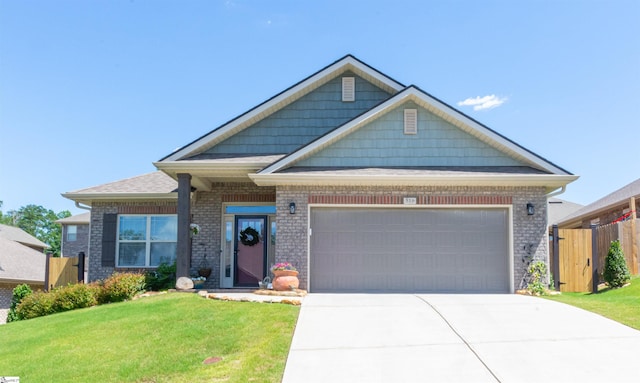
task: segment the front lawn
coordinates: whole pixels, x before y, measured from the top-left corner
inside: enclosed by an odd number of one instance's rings
[[[215,301],[202,298],[194,294],[167,294],[133,301],[94,307],[4,325],[0,326],[0,376],[19,376],[23,382],[186,382],[212,381],[237,382],[280,382],[300,307],[281,304]],[[208,358],[222,358],[217,362],[209,364],[202,363]]]
[[[636,329],[640,330],[640,276],[636,276],[632,278],[630,286],[617,289],[604,288],[600,290],[598,294],[586,293],[563,293],[559,295],[544,297],[546,298],[572,305],[601,315],[619,322]]]

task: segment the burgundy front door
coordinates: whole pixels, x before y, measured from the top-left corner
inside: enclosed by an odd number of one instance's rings
[[[267,248],[265,238],[265,232],[267,216],[236,216],[235,229],[236,236],[235,241],[235,265],[234,286],[258,286],[258,281],[261,281],[267,274],[266,266]]]

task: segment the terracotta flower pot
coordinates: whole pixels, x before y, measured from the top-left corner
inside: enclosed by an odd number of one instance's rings
[[[273,273],[275,277],[272,283],[273,287],[276,291],[289,291],[293,289],[297,289],[299,285],[298,275],[298,271],[290,270],[274,270]]]

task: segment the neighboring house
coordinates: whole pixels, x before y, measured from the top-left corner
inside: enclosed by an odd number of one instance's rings
[[[24,283],[30,285],[33,290],[44,289],[46,256],[43,252],[45,245],[21,229],[3,225],[0,225],[0,324],[4,324],[10,307],[13,289],[18,285]],[[41,245],[44,247],[36,248]]]
[[[582,208],[570,215],[563,218],[558,224],[559,228],[589,228],[591,224],[604,225],[629,218],[635,211],[637,217],[637,212],[640,207],[640,178],[629,184]]]
[[[18,227],[0,224],[0,238],[10,239],[8,240],[14,241],[38,251],[43,252],[49,247],[47,244],[39,240],[35,237],[26,232]]]
[[[81,252],[88,253],[90,222],[90,212],[80,214],[55,221],[62,226],[61,251],[61,256],[66,257],[72,257],[76,256]]]
[[[153,164],[161,171],[62,195],[91,207],[89,280],[103,278],[115,271],[148,268],[177,257],[178,275],[188,275],[204,265],[214,269],[206,284],[208,288],[256,287],[274,262],[291,262],[299,269],[300,287],[315,292],[377,291],[474,292],[514,292],[525,275],[525,259],[531,256],[547,262],[547,195],[573,181],[578,177],[483,125],[413,85],[406,86],[348,55]],[[199,234],[191,236],[190,223],[200,226]]]
[[[569,216],[569,215],[574,213],[584,207],[584,205],[579,204],[568,201],[558,198],[548,198],[548,220],[549,226],[556,224],[565,217]]]

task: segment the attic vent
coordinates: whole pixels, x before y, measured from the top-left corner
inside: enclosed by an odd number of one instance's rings
[[[404,109],[404,134],[417,134],[417,109]]]
[[[350,102],[355,101],[355,78],[353,77],[343,77],[342,80],[342,101],[345,102]]]

